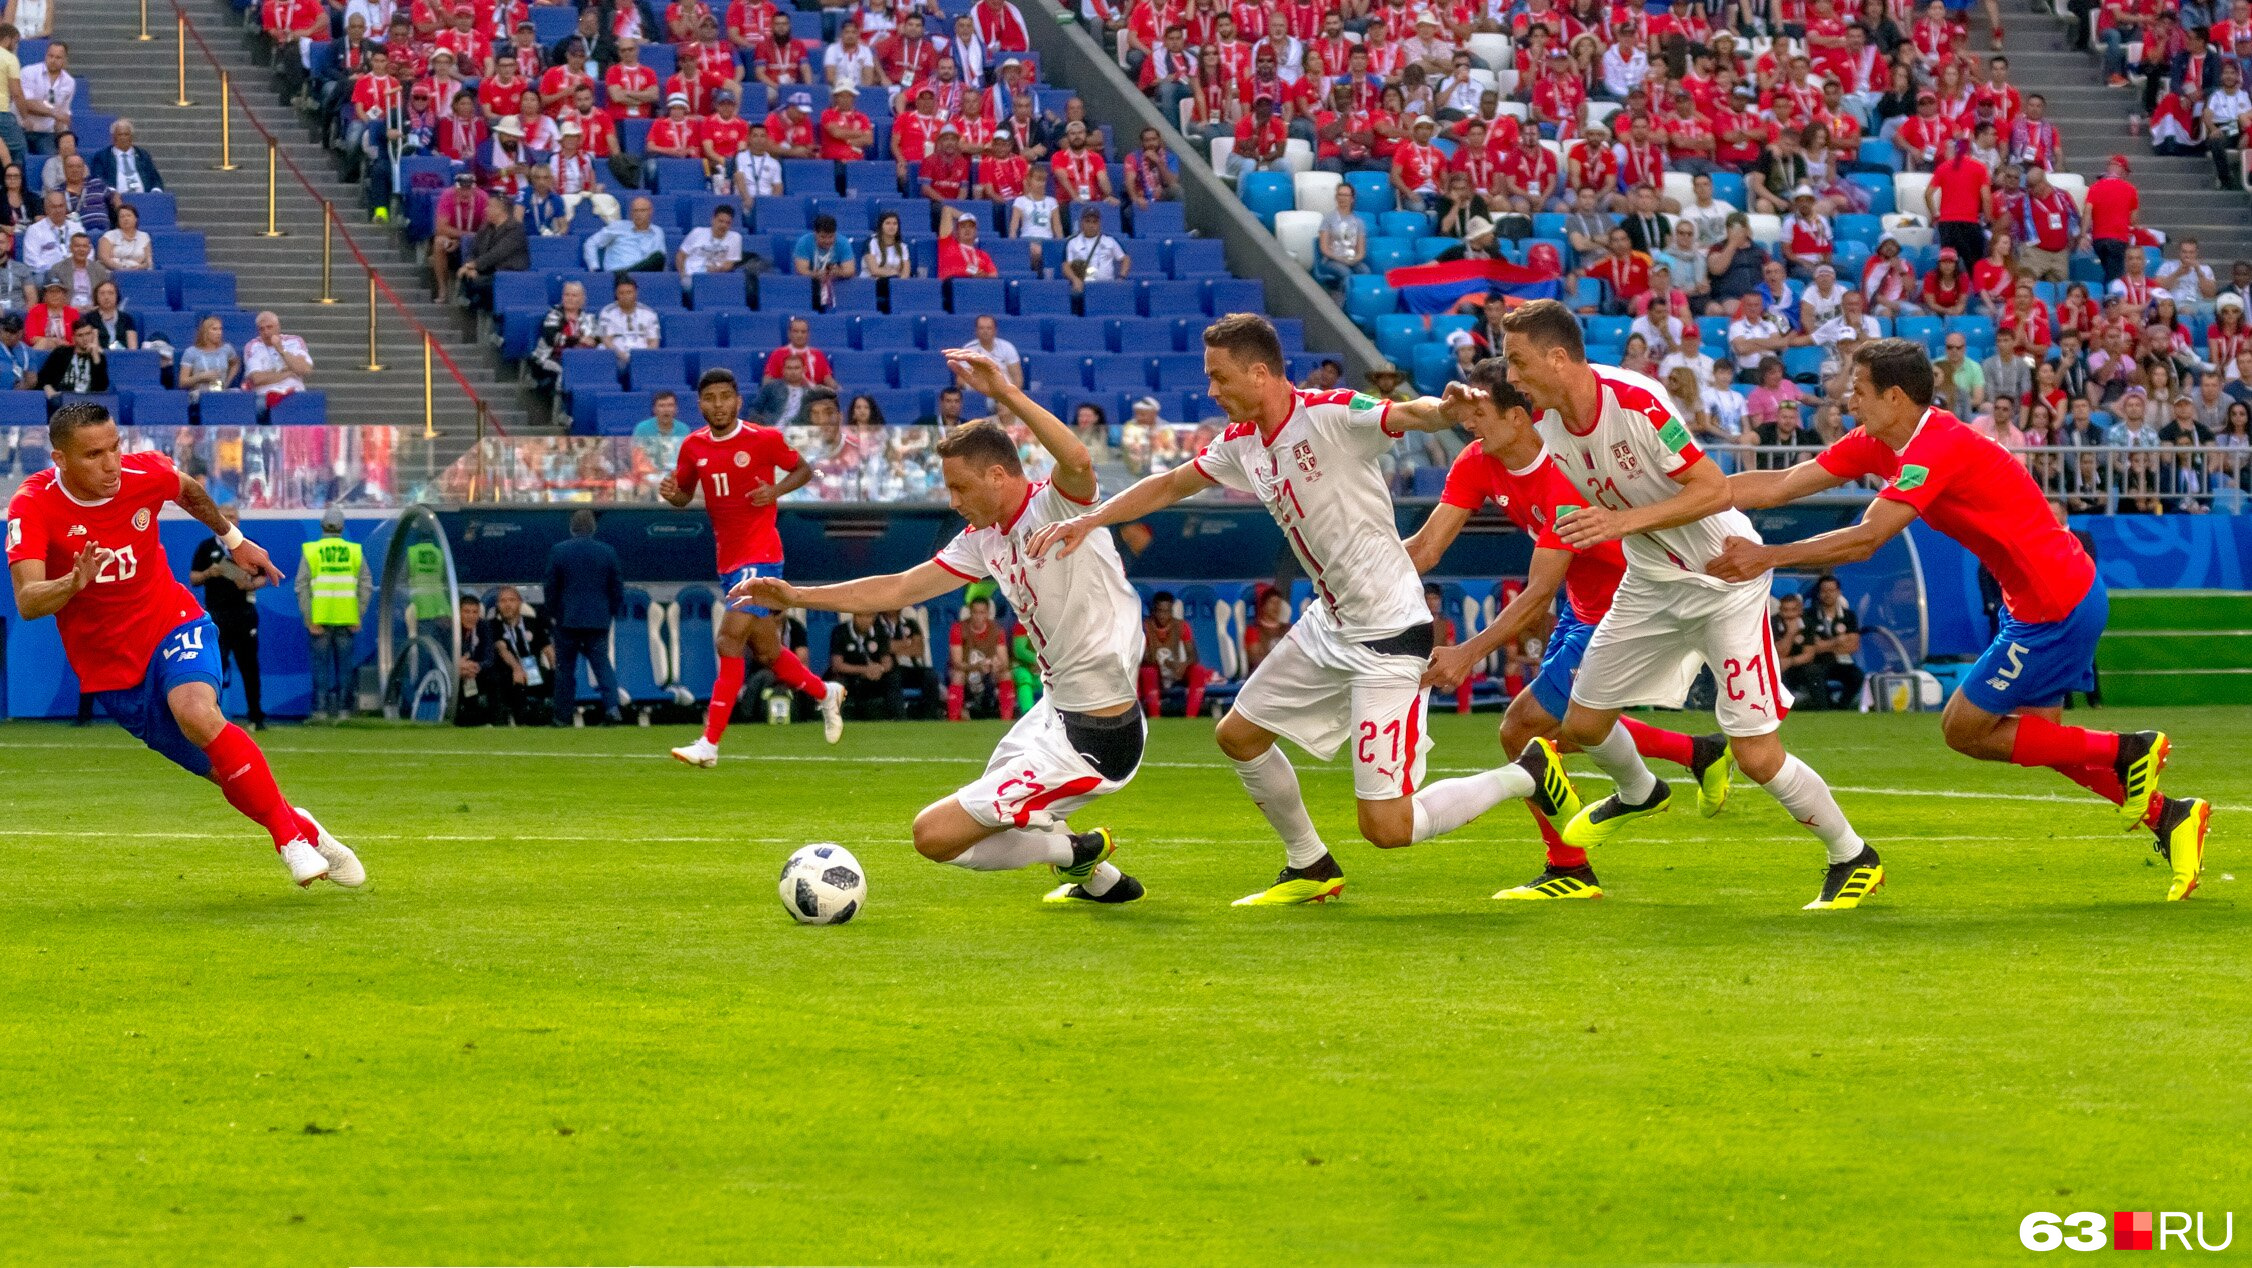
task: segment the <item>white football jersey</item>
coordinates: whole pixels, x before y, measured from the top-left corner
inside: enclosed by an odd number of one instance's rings
[[[968,581],[992,577],[1032,639],[1046,692],[1059,710],[1086,713],[1136,700],[1136,677],[1143,655],[1142,609],[1138,596],[1127,581],[1110,532],[1091,533],[1074,553],[1035,558],[1027,547],[1031,536],[1046,524],[1075,517],[1086,509],[1045,480],[1029,485],[1024,504],[1003,524],[960,532],[934,558],[942,568]]]
[[[1616,511],[1654,505],[1674,496],[1682,487],[1675,478],[1704,457],[1663,386],[1648,377],[1608,366],[1596,366],[1600,404],[1594,427],[1584,435],[1572,433],[1555,410],[1544,414],[1537,428],[1560,469],[1597,504]],[[1761,540],[1746,514],[1731,508],[1684,525],[1626,537],[1622,546],[1630,569],[1652,580],[1726,590],[1734,585],[1705,574],[1704,567],[1719,554],[1727,537]]]
[[[1197,456],[1193,465],[1210,480],[1257,497],[1281,527],[1311,582],[1318,601],[1309,613],[1325,620],[1343,640],[1362,642],[1384,638],[1430,621],[1421,581],[1399,537],[1394,510],[1378,459],[1401,434],[1385,425],[1392,403],[1348,391],[1296,392],[1296,406],[1288,420],[1269,437],[1262,437],[1255,422],[1233,422]]]

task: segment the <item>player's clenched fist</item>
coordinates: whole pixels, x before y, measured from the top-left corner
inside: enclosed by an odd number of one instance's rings
[[[1736,582],[1749,581],[1769,571],[1769,567],[1762,557],[1763,546],[1749,539],[1731,536],[1725,539],[1722,550],[1707,564],[1706,573],[1725,581]]]
[[[668,472],[660,481],[658,488],[659,496],[669,502],[679,504],[680,487],[673,474]]]
[[[1434,649],[1420,685],[1444,691],[1453,691],[1474,672],[1478,658],[1462,645],[1453,645]]]
[[[794,587],[780,578],[764,577],[753,577],[738,583],[729,590],[728,597],[730,606],[745,604],[780,609],[798,606]]]
[[[1060,546],[1059,558],[1071,555],[1097,526],[1086,516],[1054,522],[1043,527],[1034,534],[1029,544],[1034,557],[1043,558]]]

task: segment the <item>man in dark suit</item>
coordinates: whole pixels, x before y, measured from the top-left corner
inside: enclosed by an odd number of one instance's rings
[[[1672,220],[1659,212],[1657,192],[1647,185],[1638,187],[1629,195],[1629,209],[1620,222],[1627,232],[1633,250],[1647,254],[1654,254],[1668,245],[1672,228]]]
[[[492,616],[481,624],[485,655],[477,677],[478,693],[486,698],[487,720],[496,723],[505,719],[522,726],[534,723],[539,690],[548,686],[554,662],[545,622],[525,609],[519,590],[505,586],[498,590]]]
[[[130,119],[119,118],[111,126],[111,145],[87,156],[91,174],[99,179],[105,188],[116,195],[163,190],[165,186],[153,156],[134,145],[135,131]]]
[[[569,538],[551,548],[544,590],[546,611],[550,621],[554,659],[554,726],[568,726],[576,709],[577,661],[582,655],[589,661],[602,703],[601,717],[612,724],[621,721],[616,677],[609,653],[611,625],[625,613],[625,600],[621,561],[612,546],[594,539],[597,521],[594,511],[581,508],[572,514]]]
[[[481,601],[473,595],[464,594],[459,599],[458,628],[460,655],[457,664],[456,702],[454,720],[457,726],[481,726],[490,720],[487,698],[480,691],[480,681],[486,664],[492,660],[491,644],[485,626]]]

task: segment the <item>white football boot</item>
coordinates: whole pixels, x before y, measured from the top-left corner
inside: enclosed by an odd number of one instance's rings
[[[701,736],[691,744],[671,749],[671,756],[678,761],[701,768],[715,768],[719,759],[718,746]]]
[[[840,741],[844,728],[842,709],[846,696],[846,690],[843,684],[830,681],[825,683],[826,691],[819,705],[825,742],[833,745]]]
[[[316,829],[315,849],[329,865],[327,880],[342,887],[356,888],[364,884],[367,878],[366,870],[353,851],[332,835],[320,822],[300,807],[298,813]]]
[[[281,859],[288,866],[293,883],[302,888],[307,887],[328,874],[331,865],[312,845],[301,838],[290,842],[280,850]]]

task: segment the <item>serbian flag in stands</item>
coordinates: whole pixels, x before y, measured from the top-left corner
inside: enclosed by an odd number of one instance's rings
[[[1552,259],[1524,265],[1498,259],[1439,262],[1393,268],[1386,275],[1387,284],[1399,294],[1407,311],[1420,314],[1445,313],[1467,298],[1499,293],[1517,302],[1560,298],[1559,268]]]

